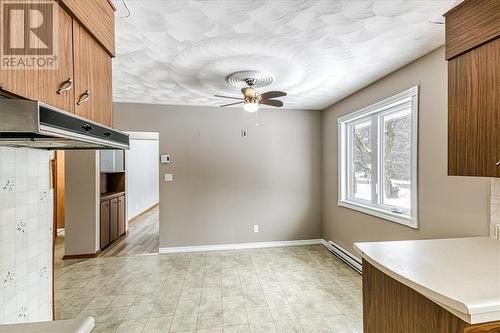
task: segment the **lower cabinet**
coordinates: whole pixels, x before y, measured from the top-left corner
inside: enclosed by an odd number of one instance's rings
[[[100,203],[100,247],[101,249],[109,245],[110,241],[109,233],[110,229],[110,202],[111,201],[107,200]]]
[[[101,197],[100,226],[100,246],[101,250],[116,240],[125,233],[125,194],[118,194],[106,195]]]

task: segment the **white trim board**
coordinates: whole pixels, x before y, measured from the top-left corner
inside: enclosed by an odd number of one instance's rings
[[[173,247],[159,247],[159,254],[175,253],[198,252],[214,251],[235,250],[252,249],[261,248],[284,247],[292,246],[315,245],[324,245],[325,240],[321,239],[308,239],[304,240],[278,241],[247,243],[226,244],[214,245],[189,246]]]

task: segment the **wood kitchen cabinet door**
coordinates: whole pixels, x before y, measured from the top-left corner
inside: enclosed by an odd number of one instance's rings
[[[111,201],[108,200],[101,202],[100,209],[100,248],[101,250],[107,246],[110,242],[110,202]]]
[[[118,198],[115,198],[110,200],[110,221],[109,225],[110,231],[109,233],[110,237],[110,242],[111,242],[115,241],[118,237]]]
[[[93,43],[92,62],[92,90],[93,94],[91,102],[91,110],[92,120],[105,125],[111,127],[112,123],[112,64],[111,56],[95,42]]]
[[[73,42],[74,64],[74,70],[75,80],[74,85],[75,95],[74,102],[75,113],[80,116],[88,119],[92,119],[91,107],[92,91],[92,55],[93,43],[95,43],[90,35],[75,21],[73,21]]]
[[[122,236],[125,232],[125,196],[122,196],[118,198],[118,236]]]
[[[58,45],[57,60],[56,67],[49,69],[41,67],[29,69],[7,70],[4,69],[0,70],[0,87],[5,90],[13,94],[26,98],[34,100],[38,100],[66,111],[73,112],[74,91],[72,86],[69,82],[74,80],[73,73],[72,32],[72,19],[63,9],[56,5],[56,9],[58,13],[59,26],[57,30],[59,35],[56,45]],[[26,3],[27,7],[31,3]],[[46,28],[51,28],[48,24]]]
[[[112,87],[111,58],[101,46],[75,21],[73,23],[73,41],[75,84],[75,113],[80,116],[97,122],[111,127],[112,107]]]
[[[449,60],[448,65],[448,175],[500,177],[500,38],[497,39]]]

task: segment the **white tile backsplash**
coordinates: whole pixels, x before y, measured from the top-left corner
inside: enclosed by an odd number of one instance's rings
[[[50,187],[49,152],[41,150],[23,149],[0,147],[0,324],[52,320],[52,191]]]
[[[494,238],[500,239],[500,178],[491,178],[491,185],[490,208],[490,236]]]

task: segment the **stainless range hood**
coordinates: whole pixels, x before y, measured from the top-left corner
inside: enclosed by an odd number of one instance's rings
[[[129,135],[96,123],[37,101],[0,98],[0,146],[21,147],[54,150],[70,150],[83,149],[90,150],[113,149],[129,149]]]

